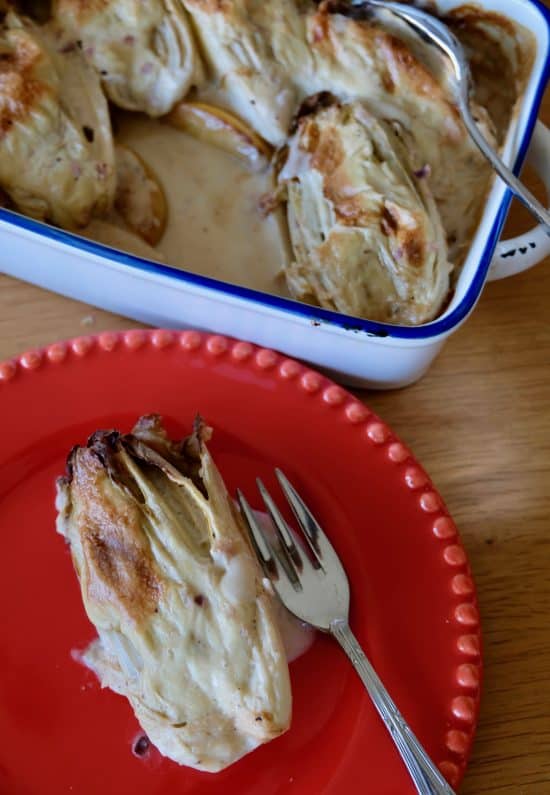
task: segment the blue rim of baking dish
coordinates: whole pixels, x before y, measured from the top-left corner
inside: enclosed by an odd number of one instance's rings
[[[279,310],[285,314],[300,318],[316,325],[327,323],[345,331],[363,332],[370,337],[424,340],[446,334],[466,318],[478,299],[513,196],[510,190],[506,189],[495,217],[476,271],[464,296],[459,304],[452,312],[438,320],[415,327],[400,326],[368,320],[305,304],[292,299],[274,295],[150,261],[109,247],[5,209],[0,208],[0,220],[50,239],[70,245],[77,249],[105,258],[138,271],[168,277],[177,281],[197,286],[219,294],[227,294],[238,299]],[[526,156],[545,89],[550,76],[550,45],[535,92],[535,96],[513,167],[514,173],[519,173]],[[550,10],[539,0],[528,0],[540,13],[545,21],[550,40]]]

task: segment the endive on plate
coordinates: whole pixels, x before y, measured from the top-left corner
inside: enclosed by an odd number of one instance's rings
[[[240,519],[206,446],[210,431],[199,421],[192,436],[178,444],[169,440],[157,416],[142,417],[130,435],[123,436],[115,431],[100,431],[91,436],[86,447],[75,447],[69,456],[67,475],[58,482],[58,531],[68,540],[85,607],[100,636],[84,653],[84,661],[97,673],[103,684],[128,697],[142,728],[161,753],[182,764],[215,773],[259,745],[283,733],[290,724],[291,696],[287,662],[273,610],[273,603]]]

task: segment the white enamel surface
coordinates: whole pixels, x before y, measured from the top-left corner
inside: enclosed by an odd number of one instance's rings
[[[527,232],[509,240],[501,240],[497,245],[487,278],[488,281],[501,279],[531,268],[550,255],[550,236],[543,225],[539,224]],[[528,154],[528,160],[545,185],[547,194],[547,206],[550,195],[550,129],[538,120]]]
[[[530,79],[526,87],[520,107],[515,119],[510,128],[501,154],[506,165],[512,165],[514,157],[524,137],[529,121],[536,92],[537,81],[536,77],[542,73],[545,61],[550,45],[548,29],[536,7],[523,0],[487,0],[479,5],[485,9],[505,15],[518,22],[535,34],[537,45],[535,58]],[[489,226],[505,196],[506,186],[499,179],[495,179],[493,187],[489,195],[483,216],[462,269],[457,285],[455,295],[444,316],[450,314],[462,301],[479,265]],[[449,10],[460,3],[442,1],[437,4],[443,10]]]
[[[171,327],[196,327],[247,339],[311,362],[344,383],[379,388],[393,388],[407,385],[422,376],[457,323],[446,332],[419,339],[382,338],[323,322],[319,325],[307,316],[290,312],[226,292],[186,282],[163,273],[153,273],[110,259],[107,249],[104,256],[76,249],[69,239],[55,240],[0,219],[0,268],[3,272],[60,293],[150,324]],[[548,27],[537,7],[524,0],[485,0],[481,6],[508,16],[531,30],[537,38],[537,55],[521,105],[507,137],[503,155],[505,162],[511,163],[525,136],[549,47]],[[505,194],[504,184],[496,180],[488,199],[484,214],[463,267],[455,295],[444,317],[460,306],[479,268],[486,239]],[[444,12],[461,3],[442,2],[438,4]]]

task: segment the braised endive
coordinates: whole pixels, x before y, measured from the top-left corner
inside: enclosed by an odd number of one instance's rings
[[[28,19],[10,11],[0,23],[0,184],[18,210],[32,217],[71,229],[85,226],[93,216],[108,212],[113,202],[116,178],[112,134],[107,102],[101,90],[99,78],[87,64],[78,49],[60,52],[53,32],[49,26],[40,26]]]
[[[102,0],[98,2],[83,2],[79,0],[53,0],[53,19],[64,47],[78,46],[100,76],[106,95],[117,106],[134,111],[140,111],[154,117],[167,113],[193,86],[201,83],[204,77],[202,64],[197,50],[187,14],[179,0],[150,0],[143,2],[136,0]]]
[[[259,745],[283,733],[290,726],[291,696],[287,664],[270,597],[236,510],[205,444],[211,432],[198,421],[193,434],[181,443],[170,442],[158,416],[141,417],[130,436],[113,431],[99,431],[91,436],[86,447],[75,447],[68,458],[67,475],[58,481],[58,531],[68,539],[86,610],[99,635],[82,657],[97,674],[103,684],[128,698],[143,729],[161,753],[182,764],[215,773]]]
[[[376,119],[361,102],[340,104],[329,95],[318,95],[306,103],[294,134],[285,148],[279,152],[279,186],[287,191],[289,225],[295,260],[285,270],[288,286],[294,296],[353,316],[406,324],[416,324],[428,321],[440,310],[449,288],[450,265],[444,231],[428,181],[429,168],[418,170],[412,137],[401,127]]]

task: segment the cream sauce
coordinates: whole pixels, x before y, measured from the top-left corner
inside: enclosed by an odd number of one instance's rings
[[[166,124],[134,114],[121,114],[117,119],[116,141],[134,149],[151,168],[164,188],[169,212],[166,230],[157,247],[165,262],[179,268],[270,293],[288,295],[281,269],[289,257],[289,245],[284,218],[281,209],[264,218],[259,208],[259,198],[273,188],[270,172],[253,173],[239,158],[198,140]]]
[[[280,632],[288,664],[306,653],[313,644],[316,634],[315,628],[299,619],[286,608],[276,594],[274,604],[276,622]],[[275,529],[268,514],[262,511],[253,510],[254,516],[272,542],[276,539]]]
[[[275,601],[276,619],[283,643],[288,663],[292,662],[307,652],[314,642],[316,634],[316,630],[308,624],[302,622],[286,609],[280,600],[276,597]]]

